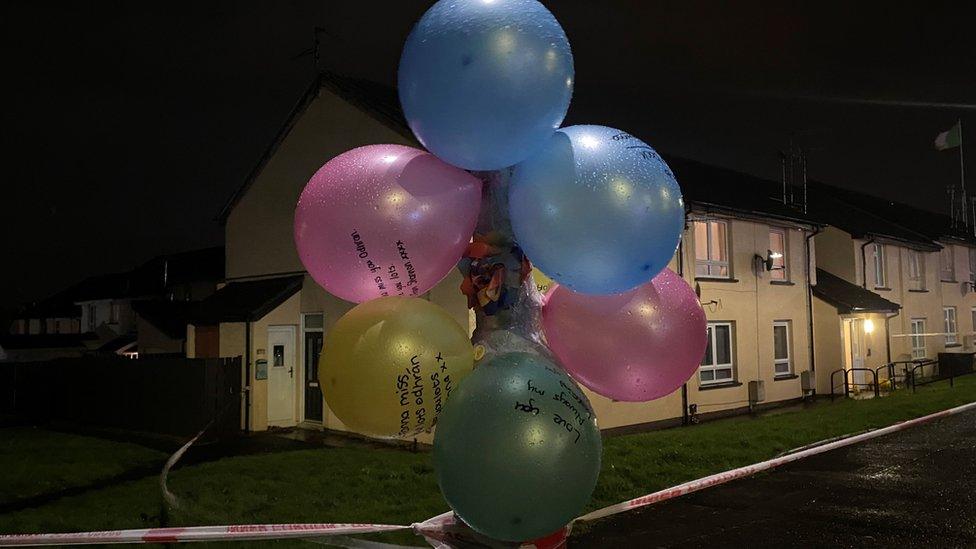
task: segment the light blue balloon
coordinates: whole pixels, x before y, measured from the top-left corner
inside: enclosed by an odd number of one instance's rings
[[[570,103],[574,78],[573,59],[567,37],[553,15],[537,0],[440,0],[423,15],[407,38],[399,65],[398,82],[400,99],[406,119],[417,138],[428,150],[448,163],[470,170],[496,170],[514,165],[538,150],[561,124]]]
[[[533,264],[556,281],[577,292],[589,294],[612,294],[624,292],[649,281],[666,266],[675,253],[684,224],[684,205],[680,188],[671,170],[654,149],[626,132],[604,126],[580,125],[561,129],[553,135],[539,152],[515,167],[510,184],[510,216],[517,241]]]

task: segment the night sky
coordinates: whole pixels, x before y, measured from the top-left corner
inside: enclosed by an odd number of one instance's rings
[[[199,1],[73,2],[62,7],[38,2],[4,2],[0,7],[5,104],[3,109],[2,244],[0,308],[44,297],[88,275],[128,269],[155,255],[220,244],[223,230],[213,218],[256,161],[314,74],[311,56],[294,58],[312,45],[313,27],[324,26],[322,65],[342,73],[393,84],[402,41],[429,1]],[[623,1],[547,0],[569,36],[576,60],[576,92],[567,123],[599,123],[628,130],[662,151],[778,179],[778,152],[793,139],[808,149],[811,177],[939,211],[945,209],[945,184],[958,182],[958,155],[933,150],[934,137],[963,117],[972,160],[976,158],[976,42],[963,1],[944,8],[917,1],[913,7],[846,2],[773,3],[745,8],[744,3]]]

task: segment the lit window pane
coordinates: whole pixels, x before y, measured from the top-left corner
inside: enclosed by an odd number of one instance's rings
[[[696,260],[708,260],[708,243],[707,224],[703,222],[694,222],[694,231],[695,253]]]
[[[710,229],[712,241],[711,259],[718,261],[727,261],[727,250],[726,223],[722,222],[714,222],[710,224]]]

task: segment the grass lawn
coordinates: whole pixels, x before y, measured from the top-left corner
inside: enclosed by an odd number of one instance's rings
[[[174,471],[169,487],[183,500],[184,510],[172,514],[171,524],[216,524],[262,522],[376,522],[404,524],[422,520],[448,509],[438,492],[429,454],[353,448],[311,450],[229,458]],[[918,389],[918,395],[904,390],[885,398],[859,401],[821,402],[805,409],[757,417],[734,418],[687,427],[605,439],[602,473],[588,511],[709,474],[766,459],[786,450],[841,434],[878,427],[976,400],[976,375],[957,379],[955,389],[942,382]],[[158,520],[160,499],[155,477],[65,499],[37,508],[0,516],[0,532],[59,531],[148,527]],[[420,541],[407,533],[393,538],[396,542]]]
[[[52,433],[38,428],[0,428],[0,505],[18,500],[58,492],[67,488],[84,486],[116,476],[134,468],[149,466],[164,461],[167,457],[164,453],[137,445],[63,433]]]

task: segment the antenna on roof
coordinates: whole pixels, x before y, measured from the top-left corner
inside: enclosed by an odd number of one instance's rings
[[[321,62],[320,46],[322,42],[321,35],[341,41],[341,37],[323,27],[315,26],[313,29],[313,46],[302,51],[290,58],[290,60],[296,60],[307,56],[311,56],[313,61],[313,67],[317,74],[321,69]]]
[[[793,139],[791,135],[788,152],[779,151],[782,168],[782,202],[785,206],[801,210],[803,213],[807,213],[807,159],[803,149],[799,147],[794,147]]]

